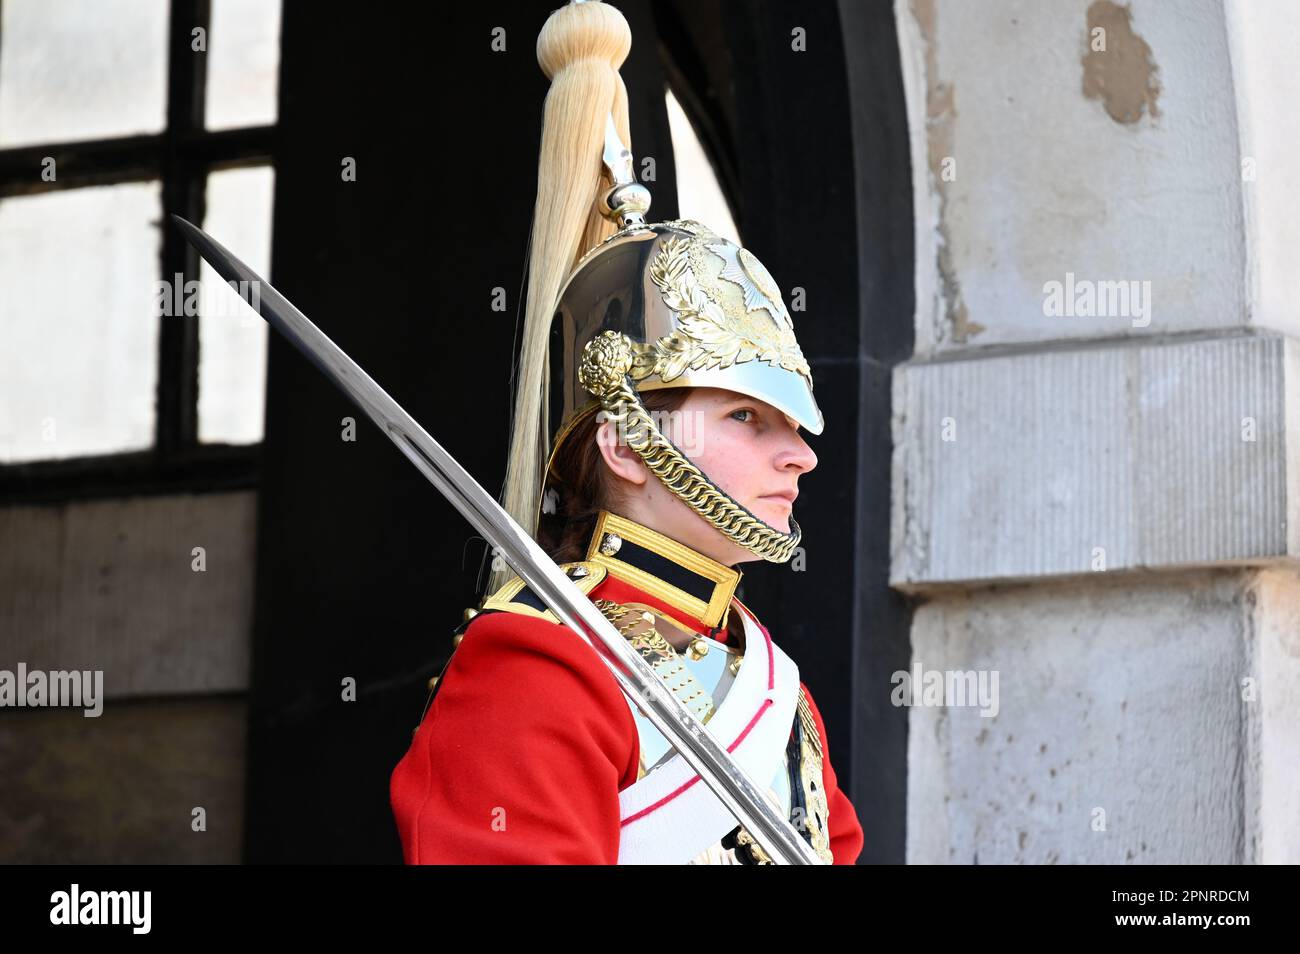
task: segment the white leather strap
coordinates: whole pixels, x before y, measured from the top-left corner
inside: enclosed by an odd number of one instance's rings
[[[733,685],[705,727],[762,790],[782,765],[782,759],[798,704],[799,678],[797,665],[773,642],[740,604],[736,604],[745,625],[745,657]],[[620,793],[621,821],[619,864],[685,864],[736,827],[738,822],[679,753]]]

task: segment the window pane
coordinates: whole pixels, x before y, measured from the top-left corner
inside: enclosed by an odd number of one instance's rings
[[[199,439],[203,442],[252,443],[262,440],[263,430],[268,326],[205,261],[201,273],[199,385]],[[219,171],[209,175],[207,183],[207,212],[204,228],[261,276],[269,281],[270,249],[274,174],[270,166]],[[244,290],[245,299],[250,298],[250,290]]]
[[[159,265],[161,198],[158,183],[136,183],[57,192],[0,200],[0,462],[56,458],[148,448],[153,442],[159,323],[155,301]]]
[[[280,31],[280,3],[276,0],[212,0],[208,49],[207,128],[218,129],[269,124],[276,122]]]
[[[735,242],[739,241],[738,232],[708,157],[680,103],[670,90],[665,93],[676,171],[680,218],[697,220],[718,234]]]
[[[0,147],[101,138],[161,131],[165,121],[166,51],[169,0],[4,0],[0,5]]]

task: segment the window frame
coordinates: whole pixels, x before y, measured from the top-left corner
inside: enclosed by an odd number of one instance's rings
[[[268,166],[276,173],[275,150],[280,118],[270,125],[214,130],[205,128],[208,53],[191,50],[192,31],[200,26],[210,39],[210,0],[171,0],[168,13],[166,109],[164,130],[155,134],[0,148],[0,199],[96,185],[158,181],[161,185],[159,276],[170,283],[178,272],[186,282],[200,278],[200,258],[170,221],[172,213],[199,224],[205,220],[207,175],[223,169]],[[153,446],[147,450],[30,461],[0,462],[0,504],[50,502],[131,495],[238,489],[256,487],[262,444],[201,443],[198,439],[199,322],[197,316],[162,316],[160,320]],[[55,159],[59,177],[52,183],[41,180],[40,171],[47,156]]]

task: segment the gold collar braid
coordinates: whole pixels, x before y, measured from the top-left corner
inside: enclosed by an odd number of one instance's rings
[[[634,362],[632,342],[623,334],[607,330],[586,343],[579,371],[579,382],[598,399],[608,419],[614,421],[624,439],[663,484],[713,526],[730,539],[769,562],[786,563],[801,540],[801,529],[792,515],[789,533],[780,531],[760,519],[723,491],[695,465],[657,428],[633,387],[630,376]]]

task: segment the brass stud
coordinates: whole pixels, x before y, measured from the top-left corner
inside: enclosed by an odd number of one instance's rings
[[[569,574],[571,578],[576,579],[585,578],[590,572],[584,567],[580,566],[576,566],[571,569]]]
[[[708,654],[710,647],[706,641],[697,637],[690,644],[687,652],[690,659],[697,661],[703,658]]]
[[[453,649],[457,648],[460,644],[463,638],[464,634],[462,633],[456,633],[451,640]]]
[[[618,552],[622,545],[623,541],[618,535],[611,533],[606,533],[602,541],[600,548],[600,552],[607,556],[613,556]]]
[[[737,675],[743,658],[742,654],[735,654],[727,665],[732,675]]]
[[[462,622],[468,622],[478,614],[478,610],[473,608],[466,608],[463,613]]]
[[[431,691],[435,688],[441,676],[432,676],[428,682],[427,688]]]

